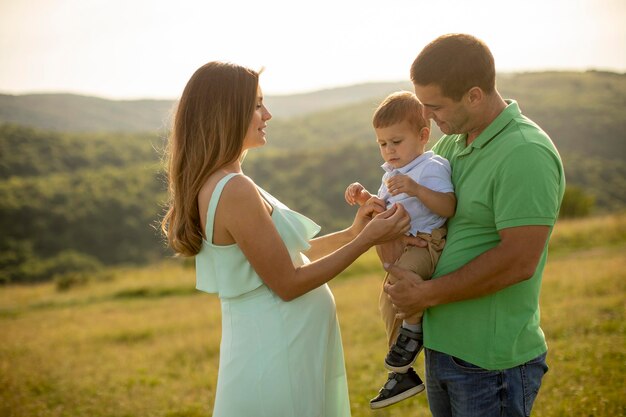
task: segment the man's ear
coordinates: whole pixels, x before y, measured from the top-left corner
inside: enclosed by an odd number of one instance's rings
[[[474,105],[478,104],[483,101],[485,95],[483,91],[480,87],[473,87],[466,93],[466,97],[470,105]]]

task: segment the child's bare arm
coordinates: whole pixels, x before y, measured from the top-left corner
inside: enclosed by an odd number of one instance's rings
[[[345,198],[347,202],[351,205],[357,204],[362,207],[373,195],[366,190],[360,183],[356,182],[348,186],[345,192]]]
[[[397,175],[390,178],[387,182],[387,187],[391,195],[396,195],[404,193],[417,198],[429,209],[436,214],[448,218],[454,216],[456,208],[456,198],[453,192],[445,193],[434,191],[417,183],[408,176],[404,175]]]

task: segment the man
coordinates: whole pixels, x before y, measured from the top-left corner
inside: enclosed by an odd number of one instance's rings
[[[387,270],[400,279],[396,284],[389,284],[384,288],[402,318],[425,308],[424,323],[427,389],[430,408],[434,416],[528,416],[547,368],[545,361],[547,347],[539,322],[539,295],[543,270],[546,262],[548,241],[558,213],[565,186],[562,164],[558,153],[547,134],[522,114],[516,101],[502,99],[495,86],[495,65],[490,51],[483,42],[470,35],[454,34],[439,37],[424,48],[410,68],[416,95],[424,105],[424,115],[435,122],[444,134],[432,150],[450,161],[457,202],[456,215],[448,221],[448,240],[431,281],[422,281],[418,275],[394,266],[386,266]]]

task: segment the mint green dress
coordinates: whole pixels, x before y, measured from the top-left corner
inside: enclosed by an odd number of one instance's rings
[[[220,297],[222,312],[222,335],[216,395],[213,417],[343,417],[350,416],[347,382],[340,334],[333,295],[327,285],[319,287],[290,302],[283,301],[264,284],[237,245],[217,246],[205,240],[196,259],[197,289],[210,293],[216,293]],[[305,216],[291,210],[259,187],[260,195],[273,206],[272,219],[289,252],[295,267],[310,262],[302,253],[310,247],[309,241],[321,228]],[[214,213],[224,186],[235,174],[230,174],[219,181],[209,203],[206,232],[207,239],[212,239]]]

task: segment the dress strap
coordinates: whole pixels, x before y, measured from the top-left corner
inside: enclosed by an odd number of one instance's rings
[[[206,240],[211,244],[213,240],[213,231],[214,225],[215,211],[221,195],[223,189],[228,181],[235,176],[240,174],[236,173],[229,173],[219,180],[214,189],[210,199],[209,204],[207,211],[206,224],[205,230]]]

